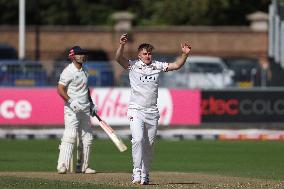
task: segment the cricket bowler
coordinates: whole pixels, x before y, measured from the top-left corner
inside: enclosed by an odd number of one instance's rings
[[[65,128],[61,142],[59,155],[57,169],[59,174],[63,174],[67,173],[72,156],[74,146],[76,142],[77,135],[79,135],[83,144],[81,164],[81,172],[88,174],[94,174],[96,171],[90,168],[88,164],[89,162],[91,146],[93,138],[92,130],[91,129],[90,116],[97,112],[97,106],[93,102],[90,96],[90,92],[88,86],[88,74],[84,69],[82,65],[86,61],[86,57],[87,51],[78,46],[73,46],[69,52],[69,57],[72,62],[64,69],[60,76],[57,89],[59,94],[65,102],[64,109],[64,120]]]
[[[133,166],[132,183],[134,184],[149,185],[149,176],[150,164],[153,154],[153,149],[155,137],[156,137],[158,121],[160,117],[157,104],[158,92],[158,81],[160,73],[170,71],[177,70],[183,66],[191,50],[191,46],[187,43],[181,44],[182,55],[173,63],[161,62],[152,60],[152,52],[154,48],[151,44],[143,43],[138,48],[138,59],[132,61],[125,58],[123,54],[125,45],[127,42],[128,38],[127,34],[123,34],[120,38],[120,43],[116,53],[115,59],[124,69],[129,70],[129,77],[131,89],[131,92],[127,115],[130,123],[130,128],[132,136],[132,150]]]

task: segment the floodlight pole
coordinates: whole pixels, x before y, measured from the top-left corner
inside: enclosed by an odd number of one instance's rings
[[[19,0],[19,47],[18,45],[19,51],[18,58],[22,60],[25,59],[25,0]]]

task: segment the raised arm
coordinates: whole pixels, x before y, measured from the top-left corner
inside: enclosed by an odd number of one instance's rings
[[[180,57],[176,59],[176,61],[172,63],[169,63],[168,71],[178,70],[179,69],[184,65],[189,54],[191,50],[191,48],[190,44],[184,43],[180,45],[182,46],[181,47],[182,53]]]
[[[116,52],[115,59],[124,69],[127,69],[128,67],[128,60],[123,56],[124,48],[124,47],[127,42],[128,38],[127,34],[123,34],[120,38],[120,44]]]

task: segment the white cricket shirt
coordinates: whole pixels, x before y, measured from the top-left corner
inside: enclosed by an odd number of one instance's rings
[[[85,108],[89,107],[90,104],[88,94],[88,75],[86,71],[82,68],[80,69],[76,68],[75,64],[74,63],[70,63],[63,71],[60,76],[59,82],[58,83],[63,85],[67,87],[67,93],[70,98],[74,100],[77,99],[81,105],[85,107]]]
[[[167,71],[168,67],[169,64],[165,62],[153,61],[152,62],[152,63],[148,65],[144,63],[140,60],[136,60],[134,61],[129,61],[129,76],[131,88],[131,92],[129,104],[129,108],[132,109],[142,109],[147,112],[157,112],[158,110],[157,103],[158,93],[158,89],[159,75],[161,71]]]

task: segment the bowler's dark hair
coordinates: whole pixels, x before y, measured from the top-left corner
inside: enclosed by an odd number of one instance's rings
[[[140,45],[139,44],[138,51],[138,52],[143,51],[141,50],[146,49],[146,51],[152,52],[154,49],[154,48],[151,44],[143,43]]]

